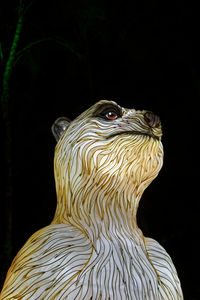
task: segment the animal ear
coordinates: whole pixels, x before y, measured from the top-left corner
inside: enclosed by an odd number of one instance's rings
[[[51,128],[53,134],[57,142],[58,142],[58,141],[62,135],[63,133],[70,124],[71,122],[72,121],[65,117],[61,117],[57,119],[56,120],[53,124]]]

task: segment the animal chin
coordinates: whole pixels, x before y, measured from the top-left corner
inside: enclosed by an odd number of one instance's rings
[[[135,135],[140,136],[147,136],[154,139],[159,141],[160,139],[160,137],[153,134],[149,132],[132,131],[131,131],[120,131],[122,132],[117,132],[108,136],[108,138],[110,138],[120,135],[132,135],[137,136]]]

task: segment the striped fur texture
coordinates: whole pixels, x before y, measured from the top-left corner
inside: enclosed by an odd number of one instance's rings
[[[153,239],[145,238],[137,225],[136,215],[140,199],[145,189],[159,173],[163,162],[163,149],[161,141],[161,126],[150,127],[145,120],[144,116],[145,112],[122,108],[113,101],[102,100],[94,105],[70,123],[56,145],[54,165],[57,196],[57,206],[54,218],[50,225],[33,234],[16,256],[9,270],[0,296],[0,300],[9,299],[75,299],[120,300],[169,299],[178,300],[183,298],[179,280],[173,262],[162,246]],[[112,121],[105,118],[105,111],[118,111],[118,117]]]

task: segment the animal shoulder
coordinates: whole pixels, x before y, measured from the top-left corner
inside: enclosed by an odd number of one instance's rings
[[[178,277],[177,272],[171,258],[164,248],[156,241],[154,239],[150,238],[145,238],[145,245],[147,252],[148,257],[154,268],[158,277],[159,281],[166,292],[170,300],[171,299],[182,299],[182,293],[180,285],[180,282]]]
[[[0,300],[7,299],[39,299],[45,295],[45,299],[51,299],[51,295],[54,295],[58,293],[74,279],[82,270],[90,258],[92,250],[91,244],[87,238],[79,231],[74,229],[74,227],[63,224],[52,224],[38,231],[31,236],[19,252],[13,261],[8,271],[4,287],[0,296]]]

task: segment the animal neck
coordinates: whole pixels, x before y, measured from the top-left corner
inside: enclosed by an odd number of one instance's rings
[[[162,152],[159,150],[161,146],[159,142],[145,140],[143,145],[139,141],[133,152],[132,143],[136,144],[137,137],[131,141],[126,137],[111,140],[105,147],[105,142],[98,142],[91,140],[75,140],[74,144],[67,143],[58,143],[55,154],[54,164],[57,198],[58,199],[56,212],[53,223],[65,223],[70,224],[81,231],[92,241],[98,238],[102,233],[108,239],[115,235],[123,234],[130,236],[134,233],[140,232],[137,225],[136,215],[140,199],[145,189],[157,175],[162,164]]]
[[[64,223],[72,225],[77,229],[84,233],[93,244],[99,239],[107,239],[111,241],[117,239],[121,236],[140,241],[143,236],[137,225],[137,217],[136,219],[138,205],[141,195],[133,192],[131,199],[126,198],[125,193],[121,194],[116,191],[111,192],[106,195],[103,193],[97,193],[95,199],[93,195],[87,195],[87,199],[81,199],[81,194],[77,200],[68,190],[66,197],[61,196],[58,200],[58,203],[53,223]],[[68,195],[69,199],[65,199]],[[70,209],[69,208],[69,203],[71,204]]]

